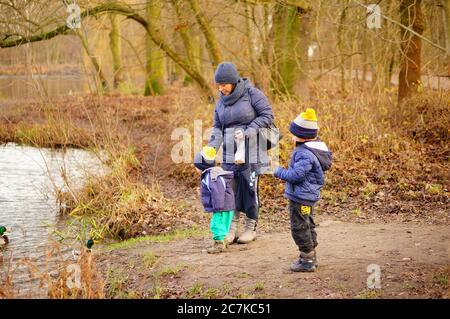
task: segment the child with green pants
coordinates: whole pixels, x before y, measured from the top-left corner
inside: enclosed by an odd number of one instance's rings
[[[194,164],[196,168],[201,174],[201,181],[200,190],[202,203],[206,212],[212,213],[210,225],[210,229],[213,235],[214,244],[206,250],[209,253],[219,253],[224,251],[226,247],[225,237],[229,231],[230,225],[234,214],[235,204],[234,193],[232,188],[233,172],[223,170],[221,167],[215,166],[215,149],[211,147],[205,146],[201,153],[197,154],[194,159]]]

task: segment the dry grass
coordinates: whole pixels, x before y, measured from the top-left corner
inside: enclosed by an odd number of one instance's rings
[[[129,180],[127,176],[115,176],[109,175],[88,183],[77,195],[76,199],[65,199],[65,205],[68,209],[70,217],[93,217],[91,236],[97,239],[102,239],[106,236],[123,239],[148,234],[163,233],[171,230],[176,224],[176,220],[183,212],[182,207],[174,204],[168,200],[156,189],[152,189],[143,184]]]
[[[104,283],[102,275],[96,263],[95,257],[92,252],[82,248],[80,254],[76,260],[70,256],[68,257],[63,255],[60,244],[56,242],[51,242],[46,248],[44,264],[37,265],[38,261],[28,258],[23,258],[15,261],[9,260],[6,273],[2,274],[0,290],[0,298],[12,299],[13,298],[34,298],[41,297],[53,299],[95,299],[104,298]],[[20,291],[19,288],[14,286],[13,278],[19,274],[18,271],[28,271],[27,277],[36,284],[31,283],[28,285],[38,285],[40,289],[27,294]]]
[[[16,292],[13,286],[12,279],[12,269],[13,265],[11,259],[11,255],[10,258],[5,260],[2,249],[0,246],[0,265],[4,267],[5,271],[0,278],[0,298],[9,299],[13,298],[16,294]]]
[[[80,298],[85,299],[97,299],[104,298],[104,283],[103,278],[95,262],[95,257],[91,252],[83,251],[76,262],[72,261],[65,261],[58,264],[59,270],[53,278],[48,274],[41,276],[41,281],[47,281],[48,297],[52,299],[76,299]],[[76,278],[74,277],[79,274],[79,286]],[[73,283],[68,286],[68,282]],[[74,268],[78,267],[79,271]]]
[[[112,170],[102,177],[88,180],[82,189],[75,193],[60,193],[59,200],[64,208],[63,212],[76,219],[88,220],[90,225],[90,237],[96,239],[103,239],[109,237],[120,239],[125,239],[138,236],[167,233],[178,227],[183,227],[186,216],[192,209],[182,202],[174,202],[165,198],[158,185],[155,181],[150,185],[144,183],[137,174],[141,168],[141,164],[132,148],[128,148],[119,151],[109,152],[109,159],[107,163]]]

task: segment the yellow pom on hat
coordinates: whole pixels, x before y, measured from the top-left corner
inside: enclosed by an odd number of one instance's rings
[[[208,146],[204,146],[202,150],[202,155],[206,160],[211,161],[215,159],[216,155],[216,151],[214,147]]]
[[[317,123],[317,119],[315,110],[311,108],[307,108],[305,112],[301,113],[300,116],[305,120],[312,121],[316,121]]]

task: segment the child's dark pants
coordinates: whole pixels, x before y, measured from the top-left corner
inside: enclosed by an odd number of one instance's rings
[[[289,207],[291,226],[291,233],[294,240],[296,244],[299,248],[300,252],[308,253],[312,250],[318,245],[317,240],[317,235],[315,230],[314,215],[313,207],[297,203],[289,199]]]

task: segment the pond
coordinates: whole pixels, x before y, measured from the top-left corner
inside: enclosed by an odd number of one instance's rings
[[[102,174],[103,167],[99,158],[92,153],[77,149],[69,149],[61,151],[23,146],[10,143],[0,146],[0,225],[7,226],[10,244],[0,246],[3,261],[0,260],[0,278],[4,275],[9,261],[17,261],[24,258],[30,258],[38,264],[45,261],[45,249],[49,244],[53,232],[58,226],[60,220],[58,216],[59,208],[55,195],[55,189],[67,189],[67,184],[71,188],[76,188],[81,186],[87,175]],[[29,280],[25,271],[19,271],[13,278],[16,284],[25,291],[30,288]]]

